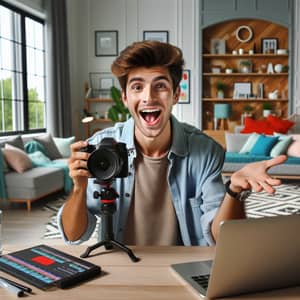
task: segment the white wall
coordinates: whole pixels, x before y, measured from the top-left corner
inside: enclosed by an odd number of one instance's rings
[[[198,0],[87,0],[83,1],[79,0],[67,0],[69,35],[72,100],[72,109],[74,121],[75,135],[82,136],[83,129],[80,123],[80,117],[84,104],[83,87],[84,81],[88,81],[88,72],[105,72],[110,71],[110,66],[115,57],[96,57],[94,51],[94,32],[97,30],[118,30],[119,34],[119,51],[123,49],[134,41],[143,39],[143,30],[169,30],[169,42],[180,47],[183,51],[186,63],[186,68],[191,70],[191,104],[179,104],[174,107],[174,114],[181,120],[198,126],[200,122],[199,119],[199,97],[197,87],[198,87],[199,73],[198,67],[199,63],[198,47],[199,43],[198,36],[199,36],[198,27],[194,25],[200,23],[197,21],[199,8],[197,8]]]
[[[294,20],[294,30],[293,34],[294,38],[294,47],[293,52],[295,56],[294,62],[293,85],[293,89],[294,101],[293,105],[294,111],[295,113],[300,114],[300,18],[299,20],[300,12],[300,5],[299,1],[295,1]]]

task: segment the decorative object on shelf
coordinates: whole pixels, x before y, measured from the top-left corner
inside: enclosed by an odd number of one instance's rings
[[[238,51],[239,55],[243,55],[244,54],[244,50],[242,48],[238,49]]]
[[[221,66],[217,65],[212,65],[211,68],[211,72],[215,74],[217,74],[221,73]]]
[[[252,86],[251,82],[242,82],[238,83],[234,83],[234,89],[233,98],[236,99],[248,99],[248,98],[252,93]]]
[[[217,93],[217,98],[219,99],[223,99],[224,97],[224,92],[226,88],[226,84],[225,83],[221,81],[217,81],[216,85]]]
[[[118,31],[114,30],[116,31],[95,31],[95,56],[117,56],[118,54]]]
[[[89,73],[90,86],[92,91],[91,97],[102,98],[110,98],[111,96],[111,87],[114,86],[118,86],[118,83],[115,77],[109,72],[93,72]]]
[[[278,39],[276,38],[263,38],[261,41],[261,47],[262,53],[267,54],[273,54],[277,52],[278,43]]]
[[[128,118],[129,111],[127,107],[124,104],[121,98],[121,93],[119,89],[117,87],[113,86],[112,88],[111,86],[111,95],[114,102],[114,105],[111,106],[108,111],[108,118],[112,120],[113,122],[124,121]]]
[[[250,49],[248,53],[250,54],[248,55],[253,55],[254,54],[254,50],[252,49]]]
[[[225,71],[226,74],[230,74],[233,73],[233,69],[231,68],[226,68]]]
[[[273,92],[269,92],[268,94],[268,98],[272,100],[274,100],[278,99],[278,90],[274,90]]]
[[[257,94],[258,98],[263,99],[264,97],[264,84],[263,83],[259,83],[258,88],[258,93]]]
[[[224,130],[229,128],[229,120],[231,113],[231,105],[226,103],[218,103],[214,105],[214,129],[217,130],[217,129]],[[218,124],[219,122],[220,119],[220,124]]]
[[[277,49],[277,54],[280,55],[284,55],[288,54],[288,50],[286,49]]]
[[[226,52],[226,41],[223,39],[212,39],[211,42],[211,53],[214,54],[225,54]]]
[[[169,41],[169,32],[167,31],[157,31],[154,30],[150,31],[143,31],[143,40],[153,40],[161,42],[168,43]]]
[[[183,70],[182,78],[180,82],[180,94],[178,103],[181,104],[186,104],[190,103],[190,70]]]
[[[269,116],[272,112],[272,104],[269,102],[264,102],[262,106],[263,110],[263,116],[265,117]]]
[[[287,73],[289,69],[288,65],[284,65],[282,69],[282,72]]]
[[[237,55],[238,54],[237,50],[233,50],[232,53],[233,55]]]
[[[265,64],[263,64],[259,66],[258,73],[266,73],[267,69],[267,65]]]
[[[84,115],[82,119],[81,120],[82,123],[89,123],[93,121],[94,120],[94,116],[85,109],[84,108],[83,113]]]
[[[283,68],[283,65],[281,64],[276,64],[274,67],[275,72],[277,73],[281,73]]]
[[[238,27],[235,33],[235,35],[238,41],[242,43],[244,43],[248,42],[252,39],[253,35],[253,32],[250,26],[244,25],[242,25]]]
[[[239,65],[240,69],[240,72],[243,73],[252,73],[252,61],[250,60],[243,60],[239,62],[241,63]]]
[[[272,63],[268,63],[267,70],[267,74],[273,74],[274,73],[273,64]]]

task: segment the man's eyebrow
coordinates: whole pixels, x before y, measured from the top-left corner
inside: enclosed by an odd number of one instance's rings
[[[153,81],[165,80],[169,82],[170,82],[170,80],[167,76],[163,75],[161,75],[156,77],[155,77]],[[131,83],[135,81],[146,82],[144,81],[146,80],[141,77],[135,77],[131,78],[128,82],[129,83]]]
[[[131,78],[128,82],[129,83],[136,81],[146,81],[141,77],[135,77]]]

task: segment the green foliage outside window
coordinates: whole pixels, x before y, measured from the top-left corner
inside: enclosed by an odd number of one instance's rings
[[[2,79],[1,85],[3,89],[2,90],[3,94],[0,94],[0,132],[4,132],[18,130],[13,128],[13,111],[12,88],[12,78]],[[28,105],[29,121],[29,129],[45,128],[44,121],[45,115],[44,111],[44,107],[45,103],[39,99],[38,94],[36,89],[31,89],[28,91],[29,107]]]

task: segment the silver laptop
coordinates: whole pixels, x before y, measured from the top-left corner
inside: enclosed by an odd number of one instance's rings
[[[175,264],[171,265],[172,269],[195,289],[196,289],[202,297],[213,298],[231,296],[274,289],[300,285],[300,237],[299,233],[300,225],[300,215],[268,217],[256,219],[232,220],[223,222],[220,227],[219,235],[216,247],[215,257],[213,261],[204,261]]]

